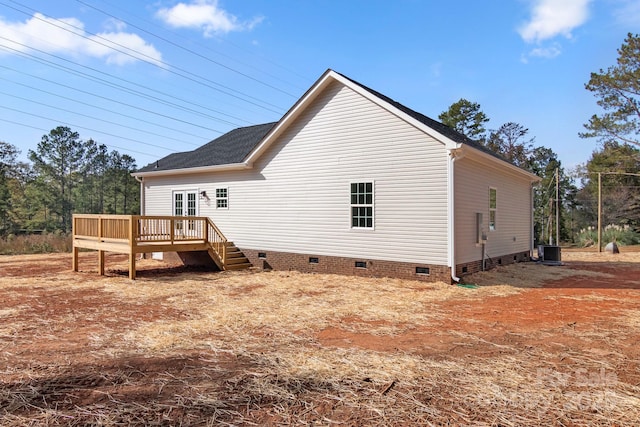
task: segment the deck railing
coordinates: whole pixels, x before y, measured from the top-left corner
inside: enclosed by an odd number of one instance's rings
[[[207,217],[207,225],[206,229],[207,239],[212,248],[218,255],[223,263],[226,263],[226,259],[227,239],[213,222]]]
[[[137,246],[144,246],[152,244],[175,244],[191,242],[207,242],[224,263],[226,256],[226,247],[227,239],[211,220],[207,217],[161,216],[115,215],[102,215],[78,214],[73,216],[73,239],[90,240],[99,242],[128,243],[134,253]]]

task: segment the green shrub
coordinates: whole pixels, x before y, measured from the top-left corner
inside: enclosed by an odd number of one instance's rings
[[[604,245],[610,242],[615,242],[620,246],[636,245],[640,244],[640,234],[632,229],[627,225],[622,226],[613,224],[605,226],[602,232],[602,244]],[[591,226],[586,229],[582,229],[578,235],[577,240],[580,246],[585,247],[593,246],[597,244],[597,227],[591,227]]]

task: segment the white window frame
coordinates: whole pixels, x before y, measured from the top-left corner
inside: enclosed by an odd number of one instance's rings
[[[349,186],[349,225],[352,230],[369,231],[373,231],[375,228],[375,181],[372,179],[362,179],[360,180],[356,180],[350,181]],[[354,194],[352,190],[352,185],[359,185],[364,183],[365,187],[364,197],[367,193],[366,188],[366,184],[371,184],[371,203],[360,203],[353,203],[352,197]],[[362,226],[353,224],[354,217],[353,210],[355,208],[359,209],[364,208],[371,208],[371,226]],[[368,217],[365,213],[365,222]],[[356,195],[360,194],[358,189]]]
[[[218,209],[229,209],[229,188],[227,187],[217,187],[215,190],[215,208]],[[220,198],[217,191],[224,190],[225,194],[225,196]],[[224,202],[225,206],[219,206],[219,201]]]
[[[497,205],[497,187],[489,187],[488,202],[489,210],[488,223],[489,227],[489,231],[493,231],[497,230],[497,210],[498,212]],[[492,192],[495,192],[495,206],[492,207]]]

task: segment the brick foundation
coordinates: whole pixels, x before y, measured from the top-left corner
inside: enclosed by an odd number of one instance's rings
[[[487,258],[485,261],[485,270],[489,270],[500,265],[506,265],[521,262],[530,261],[530,251],[526,251],[500,256],[501,257]],[[477,272],[482,271],[482,262],[480,260],[470,262],[456,265],[456,275],[460,277]]]
[[[338,274],[367,277],[388,277],[417,280],[432,281],[443,281],[447,283],[451,281],[450,269],[446,266],[377,260],[372,260],[365,258],[352,258],[306,254],[302,254],[240,248],[240,249],[255,267],[264,269],[285,270],[293,270],[308,273],[321,273]]]
[[[378,260],[372,260],[364,258],[352,258],[258,250],[242,248],[240,249],[255,267],[262,269],[269,269],[286,271],[292,270],[309,273],[339,274],[366,277],[389,277],[416,280],[451,283],[450,269],[446,266]],[[526,251],[485,259],[486,271],[498,266],[530,261],[530,252]],[[181,262],[187,265],[211,265],[213,269],[217,269],[207,254],[187,253],[188,257],[180,257],[176,252],[164,253],[164,260]],[[456,265],[456,276],[460,277],[477,272],[482,271],[481,260]]]

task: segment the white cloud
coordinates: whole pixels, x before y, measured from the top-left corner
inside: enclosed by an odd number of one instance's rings
[[[121,32],[125,30],[127,26],[126,23],[118,19],[114,18],[108,18],[103,25],[104,28],[111,31]]]
[[[109,64],[124,65],[138,60],[154,62],[157,66],[165,66],[159,62],[162,60],[160,53],[152,46],[148,44],[139,36],[135,34],[122,32],[115,33],[100,33],[89,38],[94,40],[98,43],[87,43],[86,48],[86,52],[92,56],[101,57]]]
[[[0,44],[14,50],[0,49],[0,53],[29,52],[30,47],[51,53],[78,56],[87,56],[102,59],[107,63],[121,65],[139,60],[153,61],[159,63],[162,59],[162,54],[136,34],[124,32],[124,26],[118,25],[118,31],[101,33],[95,36],[91,36],[84,31],[84,24],[76,18],[51,19],[36,12],[33,17],[24,22],[8,22],[0,19]],[[117,51],[128,52],[131,56]]]
[[[209,37],[217,33],[228,33],[234,31],[238,31],[251,30],[264,19],[260,17],[255,18],[250,21],[242,22],[236,17],[218,6],[217,0],[196,0],[190,3],[179,3],[170,8],[164,8],[157,11],[156,16],[172,27],[177,28],[192,28],[201,29],[205,37]]]
[[[585,23],[589,15],[589,4],[592,0],[534,0],[532,4],[532,16],[529,22],[520,27],[518,31],[524,41],[529,43],[534,42],[541,42],[555,37],[561,35],[571,39],[571,31]]]
[[[560,45],[555,44],[549,47],[540,47],[532,49],[529,53],[529,56],[533,57],[537,57],[550,59],[559,56],[561,53]]]

